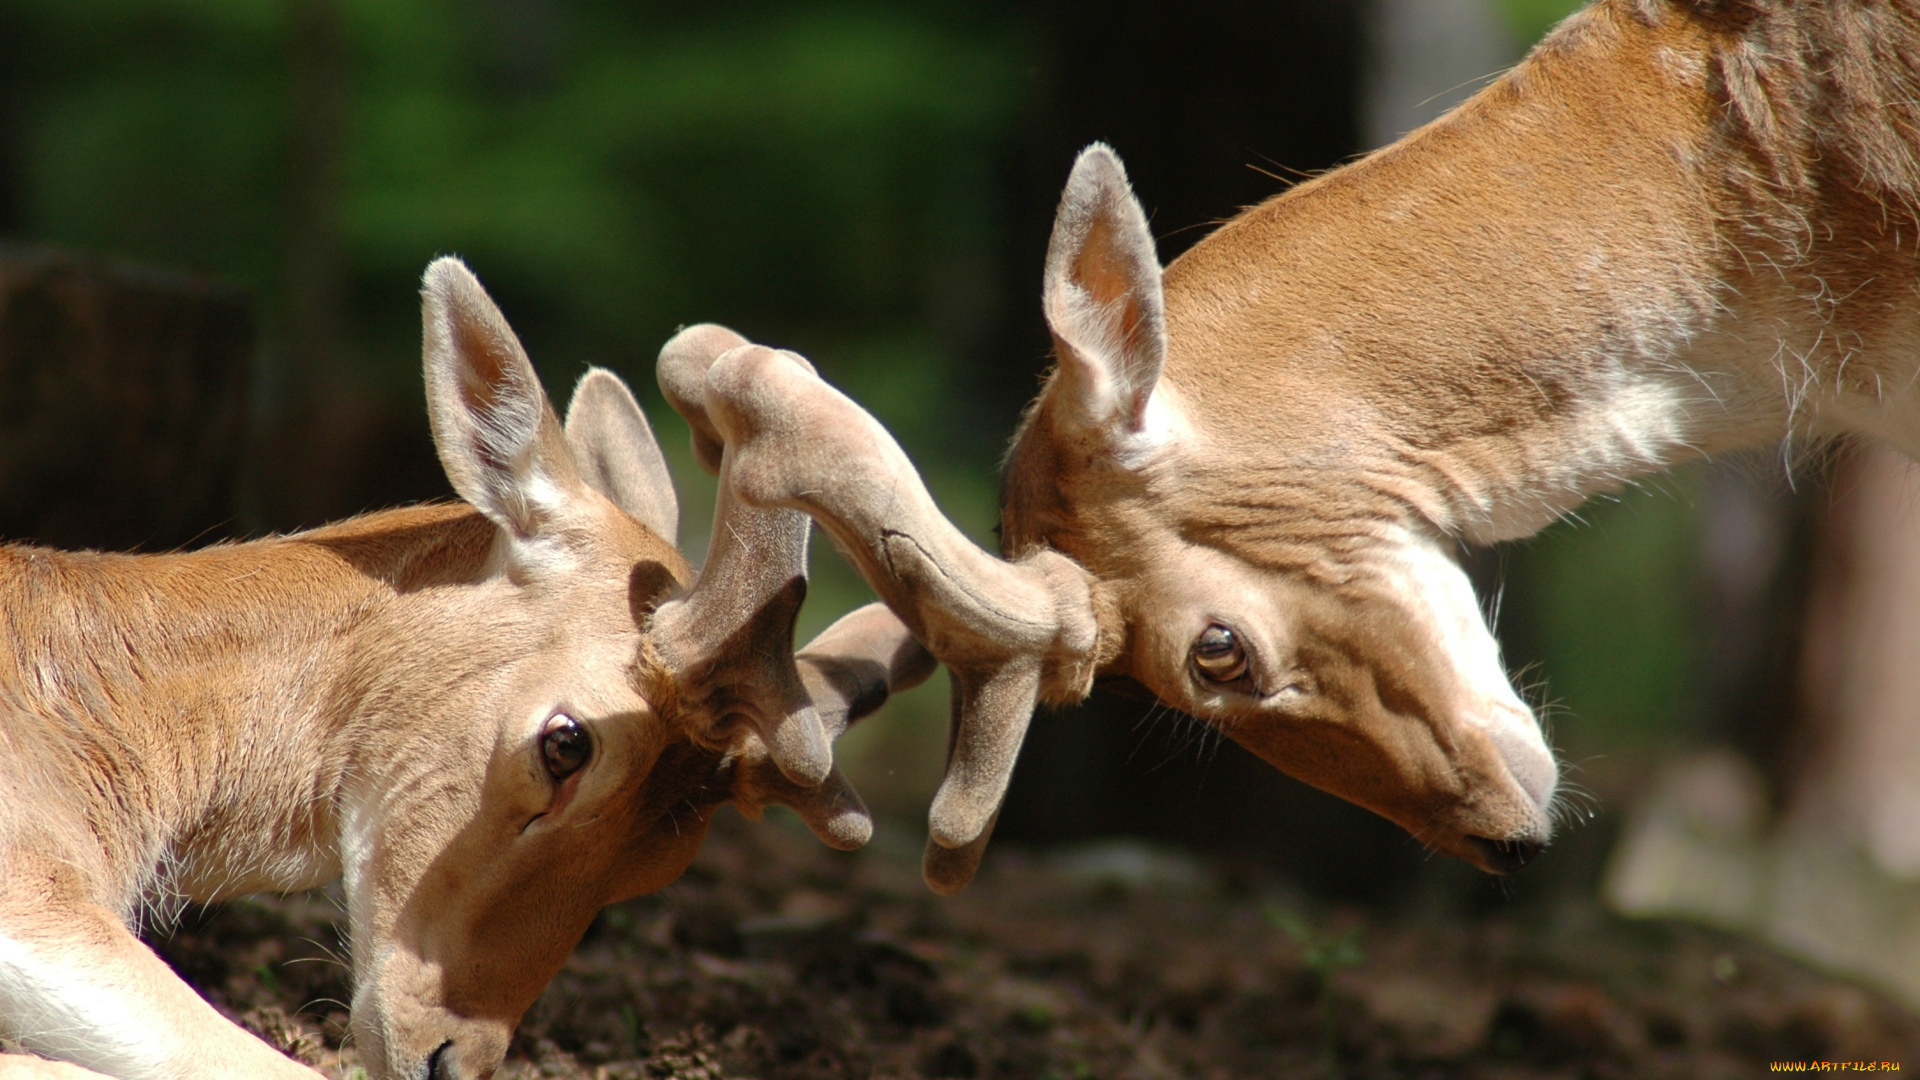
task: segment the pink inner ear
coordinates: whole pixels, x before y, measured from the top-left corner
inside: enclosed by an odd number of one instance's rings
[[[1110,218],[1101,215],[1094,222],[1073,262],[1075,281],[1103,313],[1111,313],[1116,320],[1112,325],[1120,337],[1108,344],[1123,351],[1137,344],[1142,318],[1137,282],[1130,272],[1131,260],[1119,243],[1119,231]],[[1132,405],[1130,422],[1137,427],[1144,412],[1145,402],[1143,398]],[[1126,365],[1124,355],[1113,358]]]
[[[470,312],[457,310],[451,313],[457,352],[467,361],[460,369],[460,386],[465,405],[471,411],[483,415],[492,413],[498,399],[498,391],[505,378],[510,359],[482,319]]]
[[[1100,217],[1094,222],[1074,260],[1074,278],[1094,301],[1104,307],[1122,300],[1127,301],[1127,325],[1129,330],[1138,317],[1132,300],[1133,280],[1125,270],[1127,261],[1116,245],[1115,231],[1107,217]]]

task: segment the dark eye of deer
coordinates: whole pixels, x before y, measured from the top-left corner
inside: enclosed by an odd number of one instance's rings
[[[582,768],[591,757],[592,743],[587,731],[573,718],[565,714],[556,714],[548,720],[540,737],[540,752],[545,765],[553,779],[562,780]]]
[[[1246,674],[1249,663],[1244,649],[1233,629],[1216,623],[1208,626],[1195,641],[1192,652],[1193,662],[1198,671],[1208,680],[1218,683],[1232,683]]]

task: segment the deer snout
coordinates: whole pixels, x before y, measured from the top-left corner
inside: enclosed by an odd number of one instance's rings
[[[491,1023],[479,1024],[468,1022],[455,1025],[455,1030],[435,1043],[423,1054],[416,1049],[411,1053],[385,1054],[378,1051],[398,1048],[380,1039],[362,1043],[362,1055],[372,1077],[411,1080],[491,1080],[504,1058],[511,1036],[511,1027]],[[416,1047],[423,1044],[409,1040]]]
[[[1551,803],[1558,780],[1558,766],[1531,712],[1517,701],[1495,703],[1486,713],[1482,754],[1492,759],[1485,771],[1486,791],[1473,801],[1455,854],[1489,873],[1506,875],[1522,869],[1543,851],[1551,839]]]
[[[352,1009],[354,1035],[371,1080],[487,1080],[495,1075],[508,1049],[517,1018],[465,1016],[425,999],[423,995],[380,991],[365,982],[356,991]]]
[[[1531,712],[1516,701],[1497,708],[1489,736],[1505,765],[1508,775],[1542,816],[1547,816],[1558,782],[1558,763],[1546,743],[1538,722]]]
[[[505,1044],[498,1046],[497,1051],[491,1044],[491,1040],[481,1040],[490,1044],[476,1053],[466,1052],[476,1044],[471,1040],[460,1042],[450,1039],[435,1048],[419,1066],[408,1074],[426,1080],[490,1080],[495,1074],[504,1056]]]
[[[1526,839],[1497,840],[1479,836],[1469,836],[1466,841],[1480,857],[1478,861],[1482,868],[1497,874],[1506,874],[1516,872],[1530,863],[1546,846],[1546,842]]]

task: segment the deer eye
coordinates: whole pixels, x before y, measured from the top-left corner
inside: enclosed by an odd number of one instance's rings
[[[1197,671],[1209,682],[1223,684],[1235,682],[1246,674],[1249,666],[1246,652],[1237,634],[1230,628],[1219,623],[1212,623],[1196,639],[1192,649],[1192,661]]]
[[[539,739],[541,756],[548,771],[555,780],[562,780],[581,769],[591,757],[592,743],[587,731],[572,717],[563,713],[557,713],[548,719]]]

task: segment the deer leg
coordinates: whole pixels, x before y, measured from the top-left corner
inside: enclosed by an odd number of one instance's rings
[[[0,1054],[0,1080],[104,1080],[105,1075],[68,1063],[22,1054]]]
[[[0,893],[0,1030],[31,1051],[126,1080],[179,1077],[286,1080],[315,1080],[320,1074],[292,1060],[224,1018],[104,907],[73,897],[57,884],[68,872],[44,864],[22,867],[18,861],[5,868],[6,887]],[[25,1075],[60,1075],[46,1070]]]

